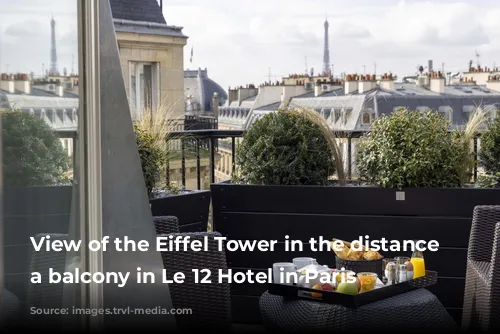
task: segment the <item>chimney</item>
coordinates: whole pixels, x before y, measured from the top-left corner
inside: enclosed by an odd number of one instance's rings
[[[24,94],[29,95],[31,92],[31,84],[30,82],[27,74],[20,74],[15,77],[14,85],[16,90],[21,92]]]
[[[384,89],[385,90],[395,90],[395,85],[394,80],[391,74],[384,73],[381,79],[380,84],[380,88]]]
[[[445,86],[445,78],[443,77],[441,72],[440,71],[436,73],[433,73],[430,79],[430,90],[433,92],[440,94],[444,94]]]
[[[56,92],[55,92],[57,96],[62,97],[64,96],[64,89],[62,85],[58,84],[56,87]]]
[[[486,84],[487,89],[497,92],[500,92],[500,75],[496,75],[494,76],[490,76],[490,77]]]
[[[231,89],[229,86],[228,93],[228,105],[231,105],[232,102],[238,100],[238,89]]]
[[[14,94],[15,92],[15,87],[13,79],[12,81],[12,76],[2,72],[0,84],[0,89],[6,91],[11,94]]]
[[[349,95],[358,90],[358,77],[359,76],[350,74],[346,76],[346,79],[344,85],[344,91],[345,95]]]
[[[214,116],[217,120],[218,117],[219,103],[219,97],[217,92],[215,92],[213,93],[212,102],[212,112]]]
[[[433,72],[433,60],[428,60],[428,69],[429,73]]]
[[[251,87],[247,85],[247,87],[246,88],[240,87],[237,91],[237,98],[239,105],[240,105],[242,101],[246,99],[254,96],[258,94],[258,90],[253,88],[249,88]]]
[[[359,83],[359,89],[358,89],[360,94],[371,90],[375,88],[376,88],[376,84],[375,75],[365,75],[367,76],[362,75],[360,78]]]

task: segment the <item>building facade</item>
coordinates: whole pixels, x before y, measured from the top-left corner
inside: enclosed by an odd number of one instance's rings
[[[450,122],[452,128],[464,127],[474,112],[479,107],[489,114],[490,120],[500,114],[500,75],[489,74],[483,86],[463,78],[449,83],[439,71],[416,76],[414,80],[397,80],[390,74],[384,74],[378,78],[374,75],[364,75],[352,74],[346,75],[345,80],[328,81],[321,79],[315,81],[307,76],[292,75],[283,79],[294,78],[297,84],[262,85],[257,89],[244,88],[229,92],[228,103],[219,109],[219,128],[248,130],[259,119],[280,109],[300,107],[314,110],[323,116],[333,131],[352,132],[369,132],[372,123],[381,116],[389,114],[400,108],[405,108],[424,112],[430,110],[440,113]],[[231,178],[232,152],[229,144],[221,149],[222,158],[217,166],[218,180],[223,181]],[[347,164],[347,140],[338,139]],[[352,139],[351,156],[355,155],[356,140]]]
[[[167,25],[158,2],[154,0],[141,0],[141,6],[137,7],[137,1],[131,0],[110,0],[120,55],[120,59],[133,118],[142,115],[145,108],[162,108],[168,113],[170,118],[181,118],[184,114],[184,73],[183,69],[184,57],[184,48],[188,37],[182,33],[182,27]]]

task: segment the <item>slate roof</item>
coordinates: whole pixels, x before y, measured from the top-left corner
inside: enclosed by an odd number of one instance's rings
[[[18,109],[23,112],[33,114],[35,117],[44,121],[56,131],[71,130],[76,130],[79,105],[79,100],[77,95],[66,93],[72,96],[57,97],[50,92],[46,92],[41,89],[32,88],[30,95],[22,94],[18,92],[13,94],[0,90],[0,107],[7,109]]]
[[[200,103],[201,109],[203,111],[212,111],[212,97],[215,92],[218,94],[220,103],[224,103],[228,99],[228,95],[222,87],[214,81],[208,77],[207,69],[203,70],[188,70],[184,71],[184,75],[185,95],[192,95],[195,102]]]
[[[167,24],[159,6],[157,0],[110,0],[111,9],[114,20],[115,19],[127,20],[136,21],[158,23],[163,24]]]
[[[396,82],[393,90],[385,89],[379,86],[363,93],[356,91],[346,96],[342,87],[316,97],[313,90],[292,98],[289,103],[289,107],[302,107],[314,109],[324,117],[333,129],[352,131],[368,131],[371,123],[363,123],[363,115],[368,112],[371,116],[371,120],[378,118],[383,114],[389,114],[400,108],[423,111],[428,109],[442,113],[444,117],[449,117],[453,128],[464,126],[468,121],[473,111],[479,106],[488,111],[495,111],[500,115],[500,92],[487,89],[485,86],[462,84],[454,84],[445,86],[444,94],[435,93],[424,87],[419,86],[414,83],[402,82]],[[276,101],[251,110],[243,128],[248,128],[256,121],[268,113],[276,111],[280,106],[281,102]],[[237,100],[224,108],[230,110],[237,106]]]
[[[257,108],[253,110],[266,111],[277,111],[280,107],[282,103],[283,102],[275,102],[268,105],[262,106],[258,108]]]

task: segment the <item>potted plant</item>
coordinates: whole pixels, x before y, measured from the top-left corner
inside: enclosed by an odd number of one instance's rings
[[[481,148],[479,156],[480,158],[479,164],[485,171],[480,175],[478,185],[479,187],[488,188],[496,188],[500,187],[500,116],[497,116],[488,127],[481,137]]]
[[[335,258],[330,252],[313,252],[306,243],[312,238],[354,240],[361,236],[368,236],[370,240],[385,238],[389,240],[438,240],[440,251],[427,254],[426,263],[440,274],[440,280],[433,290],[452,313],[462,307],[466,258],[473,208],[482,204],[500,204],[500,191],[492,189],[477,189],[470,180],[474,163],[472,139],[486,116],[479,109],[463,129],[449,131],[449,123],[435,111],[424,113],[402,109],[387,116],[383,116],[372,124],[371,131],[361,138],[356,148],[357,167],[363,177],[355,182],[347,182],[342,167],[342,156],[337,145],[325,145],[333,133],[324,123],[311,115],[314,111],[278,111],[259,120],[247,132],[237,152],[239,182],[212,184],[212,192],[215,229],[230,239],[245,240],[280,240],[277,250],[262,256],[253,253],[251,258],[244,252],[227,252],[229,267],[257,269],[268,268],[272,263],[299,256],[311,256],[323,264],[334,265]],[[335,170],[328,164],[320,164],[322,159],[304,159],[307,153],[318,155],[318,151],[329,153],[336,168],[336,180],[324,177]],[[259,291],[254,288],[251,296],[246,292],[249,287],[236,285],[233,302],[243,304],[251,298],[258,298]],[[287,114],[299,115],[315,124],[299,130],[296,125],[306,121],[279,125],[288,119]],[[304,250],[295,252],[285,251],[285,237],[304,241]],[[307,132],[313,137],[318,138],[316,147],[309,144]],[[320,179],[308,175],[313,172],[320,174]],[[383,256],[390,257],[398,254],[383,252]],[[325,129],[320,137],[318,128]]]
[[[168,166],[167,162],[171,162],[178,157],[178,152],[172,146],[168,146],[167,142],[173,142],[167,140],[170,133],[176,130],[182,121],[172,115],[172,110],[166,103],[161,103],[155,108],[146,107],[141,118],[136,120],[134,127],[145,181],[153,216],[174,216],[178,218],[181,232],[207,231],[210,200],[210,191],[191,190],[165,185],[164,172]]]

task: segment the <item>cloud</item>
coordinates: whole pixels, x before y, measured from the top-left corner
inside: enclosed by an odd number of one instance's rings
[[[244,85],[251,82],[258,84],[268,79],[270,67],[273,81],[280,76],[305,71],[307,56],[307,68],[315,67],[316,72],[322,69],[324,22],[326,15],[330,24],[330,57],[337,73],[356,71],[371,70],[377,62],[377,72],[412,73],[418,64],[426,64],[428,59],[433,59],[435,64],[446,63],[447,68],[466,68],[470,59],[475,59],[474,50],[478,49],[482,56],[480,62],[491,67],[500,53],[500,2],[495,0],[256,0],[249,2],[218,0],[164,0],[164,12],[167,23],[183,27],[188,39],[185,54],[194,46],[194,57],[192,65],[185,56],[185,68],[207,67],[212,78],[224,87]],[[23,71],[40,68],[42,63],[49,64],[50,48],[50,18],[53,13],[57,22],[57,42],[60,67],[70,67],[72,53],[77,60],[76,0],[19,0],[15,1],[1,0],[0,24],[3,29],[1,63],[10,65],[10,70]]]
[[[330,25],[330,41],[331,59],[335,66],[335,73],[364,70],[363,63],[371,69],[376,61],[378,73],[388,71],[407,73],[414,72],[417,65],[433,58],[437,65],[444,61],[448,66],[465,69],[476,48],[484,53],[483,62],[493,62],[500,43],[500,4],[490,0],[468,1],[407,1],[389,0],[377,1],[376,6],[373,1],[323,0],[313,0],[304,7],[304,1],[295,0],[283,1],[266,1],[256,0],[250,5],[239,5],[223,6],[224,1],[214,0],[208,10],[225,12],[224,28],[218,31],[219,49],[218,62],[211,62],[211,55],[198,54],[198,58],[208,68],[219,66],[222,54],[226,55],[223,69],[210,72],[219,76],[213,79],[232,85],[244,84],[248,74],[243,68],[255,68],[253,81],[267,80],[265,73],[268,67],[284,73],[303,72],[305,67],[304,59],[307,55],[308,66],[320,70],[322,66],[323,36],[323,24],[326,11]],[[213,44],[213,36],[203,33],[195,38],[197,44],[204,37],[208,37]],[[202,9],[201,1],[190,0],[191,5],[195,3]],[[186,31],[191,28],[189,24],[184,24]],[[195,23],[193,29],[201,24]]]
[[[22,38],[39,37],[45,35],[44,31],[46,27],[39,21],[23,21],[25,22],[20,22],[9,25],[5,30],[5,34],[9,36]]]
[[[368,38],[372,36],[370,32],[366,27],[349,23],[346,22],[339,27],[337,27],[337,30],[333,32],[333,38],[348,39],[359,39]]]

